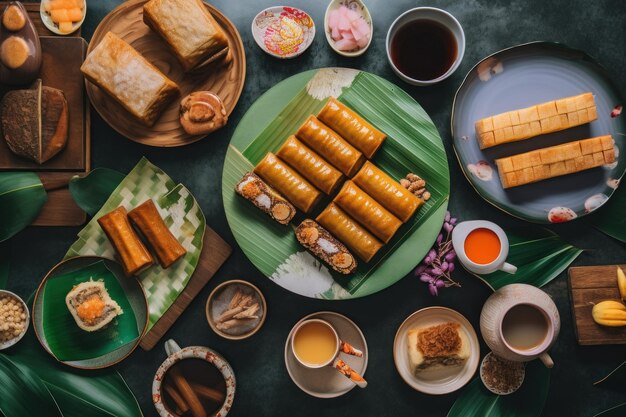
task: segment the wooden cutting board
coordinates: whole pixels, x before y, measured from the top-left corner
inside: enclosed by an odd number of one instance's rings
[[[616,269],[618,265],[607,265],[605,266],[571,267],[568,272],[569,278],[568,283],[570,299],[575,326],[575,331],[578,343],[584,345],[626,344],[626,326],[614,328],[601,326],[593,321],[591,313],[594,303],[609,299],[619,300],[620,296],[617,284]],[[620,265],[622,269],[626,270],[626,265]]]
[[[205,232],[203,240],[203,249],[197,267],[182,293],[181,293],[170,307],[143,338],[140,345],[143,349],[147,351],[152,349],[175,322],[213,276],[230,255],[233,249],[213,230],[207,226]]]

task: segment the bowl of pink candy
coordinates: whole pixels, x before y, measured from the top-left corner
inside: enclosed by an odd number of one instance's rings
[[[324,27],[327,41],[333,50],[339,54],[348,57],[354,57],[362,55],[368,48],[372,40],[373,29],[373,25],[370,13],[361,0],[332,0],[326,11],[324,23]]]

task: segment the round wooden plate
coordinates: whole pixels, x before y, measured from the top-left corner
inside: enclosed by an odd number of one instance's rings
[[[105,17],[97,27],[88,48],[88,54],[97,46],[107,32],[111,31],[126,41],[167,76],[179,85],[181,92],[180,96],[172,101],[151,129],[137,121],[118,103],[95,85],[86,80],[86,90],[92,105],[104,120],[120,134],[136,142],[151,146],[164,147],[183,146],[200,140],[207,135],[189,135],[181,127],[179,121],[179,107],[180,99],[193,91],[204,90],[212,91],[222,99],[228,115],[232,112],[241,94],[245,79],[246,65],[244,47],[238,31],[231,21],[212,5],[205,3],[206,7],[224,30],[229,40],[231,60],[227,63],[216,63],[211,65],[207,71],[200,71],[196,74],[185,74],[177,59],[161,37],[143,23],[143,7],[147,0],[130,0],[120,5]]]

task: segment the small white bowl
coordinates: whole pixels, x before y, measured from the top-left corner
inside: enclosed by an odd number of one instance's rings
[[[9,348],[17,343],[21,340],[28,330],[30,322],[30,315],[29,310],[25,302],[19,296],[12,292],[4,290],[0,290],[0,296],[3,296],[7,295],[12,298],[18,301],[22,306],[26,315],[25,325],[24,329],[20,335],[4,343],[0,343],[0,351]]]
[[[295,7],[287,6],[274,6],[265,9],[258,13],[253,20],[251,25],[251,29],[253,37],[258,46],[265,52],[274,57],[284,59],[293,58],[302,54],[313,42],[315,35],[315,23],[309,14],[302,10]],[[296,32],[297,36],[295,40],[291,39],[285,39],[277,28],[287,29],[283,32],[287,35],[294,35],[290,27],[291,23],[295,25]],[[286,23],[285,18],[290,18]],[[297,43],[300,39],[303,42]]]
[[[459,66],[463,58],[465,49],[465,36],[462,27],[456,18],[448,12],[441,9],[430,7],[418,7],[409,10],[400,15],[391,25],[388,31],[386,39],[386,51],[388,60],[394,72],[404,81],[410,84],[418,86],[427,86],[435,84],[447,78],[454,73]],[[457,55],[455,61],[445,73],[437,78],[429,80],[419,80],[411,78],[400,71],[395,65],[391,56],[391,42],[397,31],[406,24],[416,20],[430,20],[435,21],[443,25],[451,31],[455,38],[457,43]]]
[[[369,10],[361,0],[332,0],[326,10],[324,20],[324,29],[327,42],[334,51],[340,55],[347,57],[356,57],[362,55],[369,47],[372,41],[373,35],[373,22]],[[332,39],[331,35],[331,31],[328,25],[329,16],[330,12],[338,8],[343,5],[360,13],[363,18],[370,27],[369,40],[366,46],[352,51],[344,51],[338,50],[335,46],[335,40]]]
[[[75,32],[80,28],[84,21],[87,13],[87,1],[83,0],[84,7],[83,8],[83,15],[82,19],[78,22],[74,22],[72,28],[71,32],[61,32],[56,24],[52,20],[51,16],[46,12],[44,6],[45,2],[50,0],[44,0],[41,2],[40,11],[41,19],[45,26],[51,31],[56,34],[61,35],[69,35]]]

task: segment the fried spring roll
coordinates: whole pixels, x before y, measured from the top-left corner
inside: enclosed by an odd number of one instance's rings
[[[255,167],[254,172],[258,175],[272,187],[289,200],[296,207],[306,213],[310,211],[321,198],[322,194],[306,180],[281,160],[272,153],[268,152],[262,161]]]
[[[371,196],[384,207],[396,216],[404,223],[411,218],[415,212],[424,202],[368,160],[353,179],[354,183]]]
[[[151,198],[129,212],[128,216],[141,232],[155,252],[160,264],[164,268],[168,268],[185,255],[187,252],[170,231],[160,215]]]
[[[235,191],[240,195],[251,202],[259,209],[267,214],[278,223],[286,225],[292,220],[296,213],[295,207],[288,201],[269,186],[263,180],[253,173],[248,172],[236,186]]]
[[[365,160],[364,155],[344,139],[337,133],[323,123],[318,120],[315,116],[311,115],[299,129],[296,134],[297,138],[306,144],[343,173],[350,177],[359,169]]]
[[[327,162],[322,157],[305,145],[292,135],[286,140],[278,151],[276,155],[297,171],[316,187],[327,194],[331,194],[337,187],[340,183],[343,177],[342,173]]]
[[[104,215],[97,220],[102,229],[117,252],[121,261],[124,270],[127,276],[138,274],[153,264],[153,259],[151,255],[145,247],[130,224],[128,218],[126,209],[120,206],[114,210]]]
[[[397,230],[403,223],[380,204],[351,181],[346,181],[340,191],[335,197],[333,201],[365,227],[371,232],[385,243],[389,242]]]
[[[361,259],[367,263],[372,259],[383,245],[380,241],[348,215],[338,206],[331,202],[316,218],[317,222],[325,228],[350,249]]]
[[[330,266],[336,271],[342,274],[348,274],[352,273],[356,270],[357,264],[355,259],[345,246],[330,233],[316,222],[310,219],[305,219],[296,229],[295,233],[298,241],[306,248],[310,250],[313,254]]]
[[[386,139],[386,135],[377,129],[351,109],[334,98],[330,98],[324,107],[319,113],[317,118],[339,134],[351,144],[364,154],[369,159],[371,159]]]

